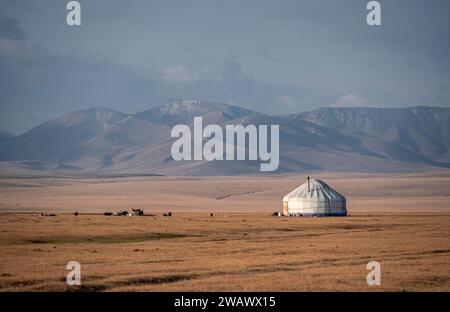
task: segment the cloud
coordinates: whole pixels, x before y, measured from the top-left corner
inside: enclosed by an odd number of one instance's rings
[[[183,82],[187,82],[194,81],[195,79],[189,71],[187,67],[183,65],[177,65],[175,66],[166,68],[163,72],[163,79],[168,80],[166,81]]]
[[[295,101],[293,97],[289,95],[283,95],[279,97],[281,103],[283,104],[290,105],[294,103]]]
[[[22,40],[24,40],[28,38],[28,37],[24,31],[20,28],[19,23],[16,18],[7,17],[4,17],[0,18],[0,39]]]
[[[322,106],[368,106],[372,104],[385,107],[413,105],[450,105],[450,90],[435,86],[441,84],[448,86],[450,72],[448,35],[450,22],[447,16],[450,0],[435,0],[432,6],[423,1],[410,0],[405,11],[404,0],[390,4],[389,15],[384,17],[389,26],[378,32],[369,27],[363,27],[365,5],[329,3],[325,0],[289,1],[284,5],[255,1],[238,1],[174,3],[170,1],[134,1],[131,5],[119,0],[86,1],[90,22],[77,29],[66,27],[64,6],[54,5],[57,1],[0,0],[0,16],[10,16],[0,19],[0,123],[10,131],[16,128],[26,129],[56,115],[92,106],[107,106],[131,113],[156,106],[170,98],[188,98],[232,103],[269,114],[285,114],[315,109]],[[4,114],[14,112],[9,119]],[[26,120],[21,118],[27,114],[31,117]]]
[[[20,51],[29,44],[27,41],[21,41],[8,39],[4,39],[0,38],[0,56],[3,55],[12,55]]]
[[[11,132],[20,134],[34,126],[50,119],[72,111],[97,106],[105,106],[129,112],[137,108],[149,108],[152,98],[152,81],[146,74],[120,65],[103,56],[95,55],[80,55],[70,54],[64,55],[53,53],[30,41],[17,22],[9,18],[1,20],[0,57],[0,125]]]
[[[374,106],[369,101],[354,94],[350,93],[341,97],[330,106],[335,107],[369,107]]]
[[[24,31],[20,27],[18,21],[14,18],[6,17],[2,17],[0,20],[0,55],[9,55],[14,54],[21,50],[25,47],[29,45],[28,37]]]
[[[103,53],[88,53],[77,50],[77,54],[52,52],[31,40],[16,21],[7,19],[3,28],[3,39],[0,39],[0,123],[5,130],[19,134],[43,122],[72,111],[98,106],[105,106],[128,113],[133,113],[151,108],[161,104],[171,98],[183,98],[224,102],[266,113],[279,115],[303,110],[310,107],[303,106],[311,96],[318,96],[313,90],[294,86],[275,85],[260,82],[253,77],[250,71],[240,63],[237,56],[230,56],[222,60],[200,60],[189,66],[181,64],[164,68],[143,69],[121,65]]]

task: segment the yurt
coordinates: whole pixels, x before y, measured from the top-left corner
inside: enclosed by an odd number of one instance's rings
[[[333,189],[324,182],[318,179],[311,179],[307,176],[307,181],[303,184],[288,194],[283,197],[283,215],[288,216],[346,216],[347,214],[345,197]]]

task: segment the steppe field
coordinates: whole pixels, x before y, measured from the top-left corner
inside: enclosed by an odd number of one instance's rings
[[[94,176],[0,176],[0,291],[261,291],[436,291],[450,291],[450,170],[432,172],[393,174],[310,173],[310,177],[321,178],[347,198],[348,217],[299,218],[275,217],[271,214],[282,209],[281,197],[305,182],[306,175],[296,175],[237,177]],[[66,286],[67,263],[73,260],[80,262],[82,286]],[[381,286],[367,286],[367,262],[381,262]],[[145,210],[145,216],[104,216],[103,212],[131,211],[131,207]],[[171,211],[173,216],[162,216]]]

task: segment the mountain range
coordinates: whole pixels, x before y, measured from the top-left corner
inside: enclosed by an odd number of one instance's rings
[[[174,161],[170,155],[170,148],[175,139],[170,137],[171,127],[177,124],[192,125],[194,116],[203,116],[203,124],[218,124],[223,126],[227,124],[278,124],[280,128],[280,164],[277,173],[316,171],[363,172],[400,172],[446,168],[450,167],[450,108],[420,106],[407,108],[326,108],[285,116],[271,116],[243,108],[216,102],[204,102],[181,100],[170,100],[160,106],[135,114],[127,114],[107,108],[93,108],[68,114],[40,125],[21,135],[16,136],[0,132],[0,172],[98,174],[153,174],[176,175],[231,175],[259,173],[259,161]]]

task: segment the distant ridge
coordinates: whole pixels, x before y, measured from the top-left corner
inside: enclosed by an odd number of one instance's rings
[[[439,107],[416,107],[389,109],[385,108],[323,108],[313,111],[285,116],[270,116],[239,107],[217,102],[206,102],[178,99],[172,99],[157,107],[134,114],[127,114],[107,108],[93,108],[71,113],[42,124],[19,136],[0,136],[0,154],[1,168],[20,168],[21,172],[28,170],[44,172],[104,174],[158,174],[181,175],[224,175],[259,174],[259,164],[251,161],[188,161],[174,162],[170,156],[170,147],[174,140],[170,136],[171,127],[176,124],[191,124],[195,116],[202,116],[205,124],[280,124],[280,164],[278,173],[316,171],[402,172],[434,169],[450,167],[450,109]]]
[[[419,106],[418,107],[400,108],[393,108],[389,109],[381,108],[324,108],[309,112],[300,113],[292,117],[310,122],[325,127],[338,130],[342,132],[362,133],[397,145],[403,147],[412,152],[420,154],[434,161],[450,162],[450,108]]]
[[[159,106],[136,114],[136,117],[141,118],[150,122],[172,126],[176,124],[190,124],[195,116],[203,116],[203,121],[214,123],[221,123],[225,121],[245,116],[257,115],[258,113],[250,110],[218,102],[202,102],[190,100],[172,99]]]

